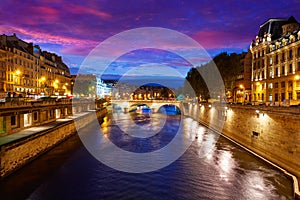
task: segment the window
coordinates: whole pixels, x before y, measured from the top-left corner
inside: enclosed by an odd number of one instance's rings
[[[275,75],[278,76],[279,76],[278,70],[279,71],[277,67],[275,70]]]
[[[272,89],[273,88],[273,84],[271,83],[269,83],[268,86],[269,89]]]
[[[300,71],[300,62],[298,62],[297,65],[297,71]]]
[[[278,93],[275,93],[275,99],[273,100],[278,101]]]
[[[297,52],[299,53],[297,53],[299,57],[300,55],[300,48],[299,46]]]
[[[269,61],[271,66],[272,64],[272,57],[271,56]]]
[[[285,66],[282,66],[281,74],[284,75],[285,73]]]
[[[282,62],[286,61],[285,60],[285,53],[283,51],[282,56]]]
[[[285,88],[285,82],[283,82],[285,81],[281,82],[281,88]]]
[[[278,55],[276,55],[275,60],[275,64],[278,64]]]
[[[291,101],[292,97],[292,92],[287,93],[289,94],[289,98]]]
[[[53,115],[54,111],[52,110],[50,110],[50,118],[52,119],[54,117],[54,113]]]
[[[270,93],[269,96],[269,101],[272,101],[272,93]]]
[[[16,126],[17,125],[16,122],[16,116],[14,115],[15,116],[11,116],[11,126]]]
[[[27,127],[32,125],[32,113],[28,113],[24,114],[24,127]]]
[[[300,101],[300,92],[298,92],[296,93],[297,97],[296,95],[298,101],[299,99]]]
[[[289,67],[289,73],[292,73],[293,69],[292,68],[292,64],[290,64]]]
[[[281,93],[281,101],[284,101],[285,99],[285,93]]]
[[[292,59],[293,58],[293,54],[291,49],[289,52],[289,58]]]
[[[274,88],[278,88],[278,83],[277,81],[274,85]]]
[[[33,115],[34,122],[35,121],[39,120],[38,119],[38,112],[34,112]]]

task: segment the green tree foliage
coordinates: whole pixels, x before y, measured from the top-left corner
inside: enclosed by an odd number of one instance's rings
[[[234,53],[228,54],[225,52],[218,55],[212,60],[206,64],[199,66],[195,68],[191,68],[187,75],[185,82],[184,89],[187,94],[193,97],[194,95],[199,96],[201,95],[203,99],[209,99],[212,94],[208,92],[213,90],[209,90],[203,78],[200,74],[205,75],[207,70],[215,63],[222,77],[226,91],[234,89],[235,80],[239,74],[243,73],[243,65],[241,64],[241,60],[245,55],[245,53],[239,54]],[[191,91],[191,87],[195,94],[193,95]]]
[[[95,95],[96,82],[92,80],[77,80],[76,83],[76,88],[74,92],[77,94],[83,94],[85,96],[91,95]]]
[[[199,97],[201,94],[201,97],[205,99],[209,99],[210,98],[209,91],[205,82],[203,78],[200,74],[198,70],[200,69],[198,68],[191,68],[187,75],[184,85],[184,90],[183,94],[190,97],[195,97],[195,96]]]

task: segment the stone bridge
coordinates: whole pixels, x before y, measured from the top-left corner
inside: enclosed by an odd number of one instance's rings
[[[112,105],[117,105],[121,107],[123,111],[123,112],[127,112],[129,108],[133,105],[137,105],[144,104],[148,106],[152,109],[153,112],[158,112],[158,111],[162,106],[167,105],[174,105],[178,107],[182,112],[182,101],[172,100],[113,100],[111,101]]]
[[[189,116],[193,118],[197,118],[199,114],[199,104],[190,102],[191,101],[186,101],[168,100],[111,100],[112,105],[115,105],[120,106],[123,112],[128,112],[130,107],[130,106],[134,105],[145,104],[151,108],[154,113],[158,112],[161,107],[165,105],[174,105],[178,107],[181,111],[182,114],[185,115]]]

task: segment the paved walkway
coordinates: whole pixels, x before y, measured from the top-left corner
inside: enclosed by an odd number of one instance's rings
[[[83,113],[78,113],[68,117],[69,118],[62,119],[58,119],[54,122],[49,123],[44,125],[33,127],[28,128],[12,134],[4,136],[0,136],[0,146],[1,146],[10,142],[18,140],[22,138],[27,137],[38,132],[40,132],[57,126],[61,124],[67,122],[65,121],[70,121],[77,118],[87,114],[90,112],[81,112]]]

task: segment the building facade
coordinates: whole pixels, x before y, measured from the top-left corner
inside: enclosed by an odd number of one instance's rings
[[[252,54],[252,66],[251,87],[252,93],[251,95],[252,101],[265,102],[272,105],[285,105],[300,104],[300,33],[299,24],[293,16],[287,19],[270,19],[261,25],[258,35],[251,45],[250,50]]]
[[[110,98],[112,94],[112,85],[105,83],[101,78],[97,76],[96,79],[96,97],[101,99],[106,98]]]
[[[24,97],[30,95],[35,96],[66,95],[71,93],[70,87],[70,72],[68,67],[63,62],[61,57],[53,53],[42,51],[40,47],[31,43],[28,43],[20,39],[15,35],[9,36],[2,34],[0,38],[0,93],[8,93],[8,97],[13,97],[16,95]]]
[[[233,96],[233,102],[246,103],[250,102],[251,100],[251,53],[249,50],[246,54],[244,51],[241,55],[240,65],[244,67],[243,68],[242,72],[236,76],[238,77],[235,78],[234,87],[234,88],[232,92],[234,94],[230,94],[230,96]]]

